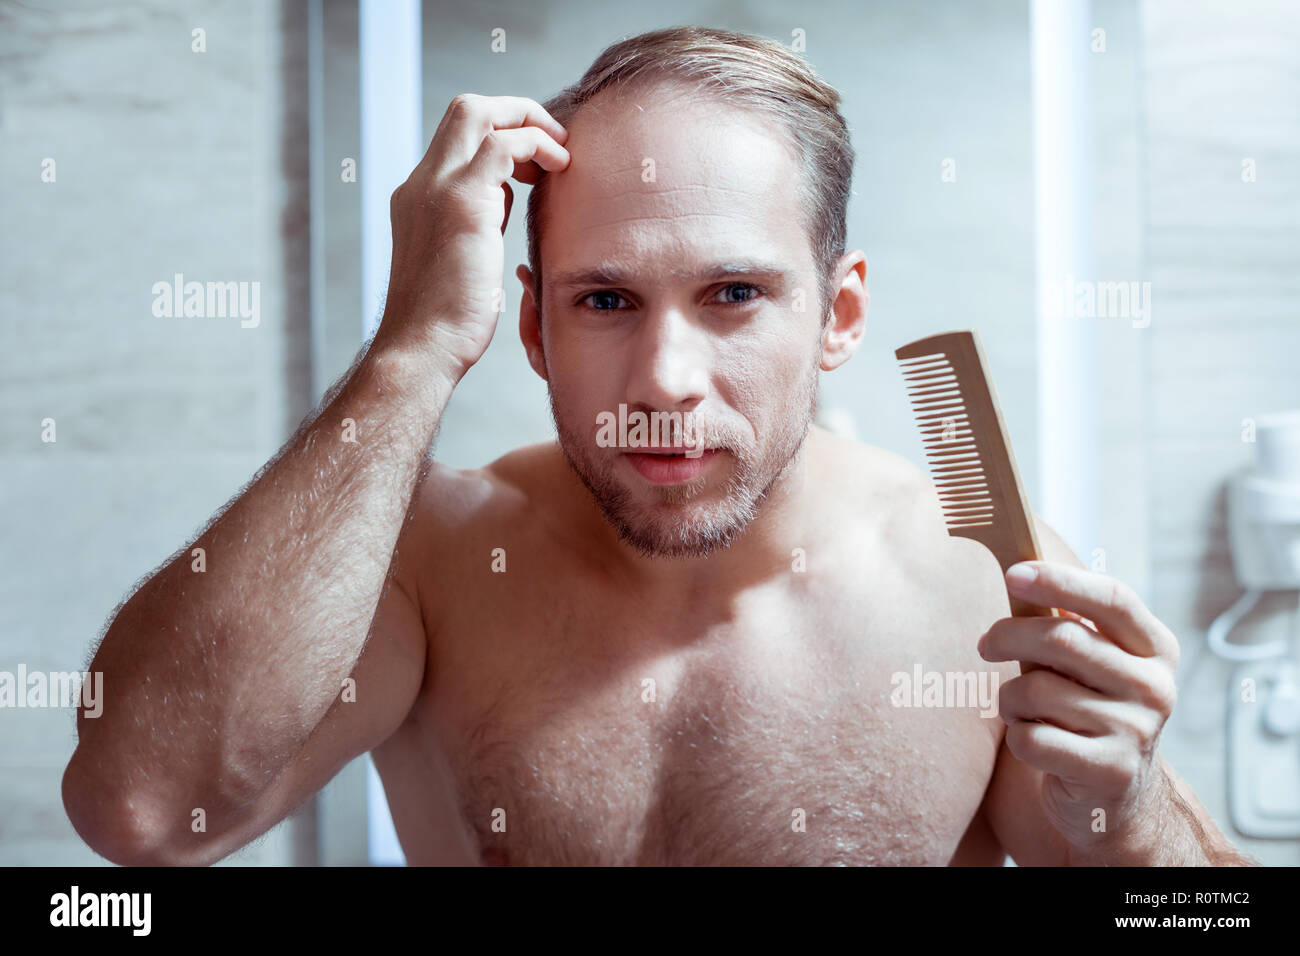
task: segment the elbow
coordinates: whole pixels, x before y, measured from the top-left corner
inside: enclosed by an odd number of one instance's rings
[[[79,746],[62,777],[62,798],[66,814],[75,831],[95,853],[120,866],[170,866],[201,865],[210,861],[201,859],[198,845],[187,852],[178,846],[174,836],[179,830],[174,812],[156,801],[128,793],[88,769],[84,746]]]

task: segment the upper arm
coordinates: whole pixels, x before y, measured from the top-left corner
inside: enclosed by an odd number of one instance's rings
[[[493,484],[482,470],[464,472],[430,460],[395,549],[397,560],[389,585],[378,603],[369,638],[352,673],[355,693],[353,701],[340,694],[300,751],[266,792],[221,855],[231,852],[280,821],[328,783],[351,760],[382,745],[406,722],[421,692],[444,606],[456,596],[456,571],[468,546],[467,538],[493,501]]]
[[[369,638],[350,676],[351,685],[343,684],[330,707],[297,754],[233,825],[225,827],[180,857],[183,863],[212,863],[223,858],[271,829],[326,785],[348,762],[378,746],[399,728],[408,715],[422,686],[427,644],[419,607],[395,574],[378,603]],[[285,688],[286,695],[293,695],[293,688]]]
[[[368,639],[350,673],[356,684],[355,700],[345,700],[341,686],[325,714],[300,747],[257,795],[240,806],[214,802],[205,806],[202,794],[193,798],[198,806],[141,807],[137,802],[109,807],[83,803],[87,788],[80,780],[78,761],[95,761],[99,756],[80,744],[63,776],[63,799],[74,827],[97,853],[120,865],[205,865],[217,862],[269,830],[319,790],[351,759],[379,745],[401,725],[419,694],[425,666],[425,634],[417,604],[395,577],[377,604]],[[284,711],[303,707],[300,688],[290,686],[277,689]],[[240,741],[229,739],[219,724],[209,730],[223,748],[237,747]],[[215,766],[209,789],[214,795],[220,786]],[[109,827],[98,826],[100,820],[109,820]]]
[[[1000,716],[992,718],[998,723],[1000,743],[995,768],[980,809],[999,843],[1019,865],[1038,866],[1066,865],[1068,847],[1064,838],[1044,814],[1041,802],[1042,772],[1022,762],[1011,753],[1005,742],[1005,727]],[[1085,567],[1061,537],[1035,514],[1035,528],[1043,559]]]
[[[396,546],[397,566],[375,612],[369,639],[351,675],[356,693],[351,701],[340,694],[302,748],[251,810],[248,821],[225,838],[218,859],[269,829],[315,794],[353,759],[380,746],[394,734],[408,718],[420,694],[445,602],[454,598],[456,566],[463,562],[467,533],[482,516],[492,499],[493,485],[481,471],[464,472],[430,461]],[[436,586],[447,585],[447,595]]]

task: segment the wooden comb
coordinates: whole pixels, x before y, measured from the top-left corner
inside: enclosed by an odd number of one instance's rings
[[[998,561],[1004,574],[1016,562],[1043,559],[995,390],[977,332],[970,330],[937,334],[907,344],[896,350],[949,535],[971,539],[985,546]],[[1039,607],[1020,600],[1007,593],[1012,616],[1060,616],[1056,609]],[[1021,673],[1037,668],[1037,664],[1021,662]]]

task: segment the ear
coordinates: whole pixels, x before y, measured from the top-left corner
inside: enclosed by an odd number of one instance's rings
[[[515,272],[523,287],[521,298],[519,326],[520,336],[531,367],[544,380],[548,380],[539,320],[539,311],[536,303],[534,278],[527,266],[520,264]]]
[[[821,369],[831,371],[842,365],[856,352],[863,338],[869,301],[866,279],[867,264],[865,254],[858,248],[841,257],[837,269],[838,284],[833,286],[832,315],[823,333]]]

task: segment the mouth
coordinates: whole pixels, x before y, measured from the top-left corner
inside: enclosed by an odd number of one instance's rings
[[[707,448],[699,455],[694,445],[693,446],[663,447],[637,452],[625,452],[622,456],[640,476],[654,484],[661,485],[681,484],[693,480],[705,472],[720,451],[716,448]]]
[[[680,456],[687,455],[693,452],[699,457],[699,449],[694,445],[679,445],[675,446],[660,445],[645,448],[629,454],[640,454],[664,456]],[[717,449],[705,448],[704,452],[713,451]]]

